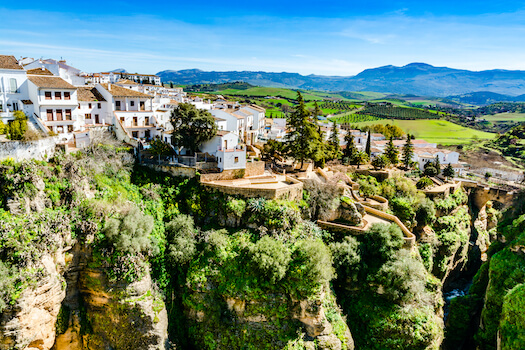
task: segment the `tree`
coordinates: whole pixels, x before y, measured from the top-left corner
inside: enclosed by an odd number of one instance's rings
[[[402,162],[407,170],[410,166],[411,161],[414,153],[413,149],[413,145],[411,141],[412,137],[410,134],[407,134],[407,140],[404,146],[402,151],[403,157]]]
[[[376,170],[385,168],[387,166],[389,162],[385,155],[382,154],[377,156],[372,160],[371,164],[374,168]]]
[[[351,132],[347,132],[347,133],[344,138],[346,146],[346,147],[343,151],[343,157],[348,159],[348,161],[352,164],[354,164],[356,155],[359,152],[354,142],[354,138]]]
[[[441,171],[441,167],[439,159],[439,157],[440,156],[436,155],[434,163],[434,166],[437,172],[436,176],[437,175],[439,175]]]
[[[370,159],[371,153],[371,130],[369,130],[367,140],[365,151],[365,152]]]
[[[318,117],[323,115],[323,113],[319,106],[318,105],[316,100],[314,103],[314,108],[312,112],[313,116],[317,121]]]
[[[451,178],[455,176],[455,172],[451,164],[449,163],[445,168],[443,171],[443,175],[446,177]]]
[[[280,157],[282,153],[284,150],[284,143],[271,139],[264,144],[261,154],[262,159],[274,162],[276,157]]]
[[[300,92],[297,92],[297,104],[288,118],[288,125],[290,129],[287,135],[285,150],[287,154],[300,161],[302,169],[305,160],[312,159],[317,151],[320,143],[322,143],[316,126],[310,119],[310,113],[307,109],[302,96]]]
[[[204,110],[198,109],[193,105],[189,103],[182,103],[172,112],[170,120],[174,128],[172,136],[172,144],[180,149],[182,147],[188,150],[190,154],[194,154],[202,143],[211,139],[217,134],[217,127],[214,118],[208,111]]]
[[[436,163],[428,161],[424,166],[424,175],[429,176],[429,177],[436,176],[438,172],[435,166],[435,164]]]
[[[424,189],[426,188],[434,185],[434,182],[427,176],[425,176],[419,179],[415,186],[419,189]]]
[[[6,131],[6,126],[3,122],[1,118],[0,119],[0,135],[5,133]]]
[[[329,141],[330,151],[329,149],[330,153],[329,159],[337,159],[339,158],[341,154],[339,142],[339,130],[337,126],[337,124],[334,120],[332,130]]]
[[[177,216],[171,221],[166,226],[167,251],[167,255],[170,260],[175,263],[181,265],[188,264],[197,251],[196,246],[197,229],[195,227],[193,217],[182,214]]]
[[[388,143],[385,151],[385,155],[386,157],[393,166],[397,165],[399,161],[398,157],[399,155],[399,151],[393,142],[393,136],[391,136]]]
[[[174,87],[173,83],[174,82],[170,81],[170,88],[173,89]]]
[[[7,127],[7,137],[11,140],[22,140],[25,134],[28,129],[27,121],[28,119],[26,115],[21,111],[15,111],[13,114],[15,118]]]
[[[360,164],[363,164],[369,160],[369,158],[367,154],[361,151],[357,152],[354,158],[354,162],[351,163],[353,164],[357,164],[357,168],[359,169],[360,168]]]

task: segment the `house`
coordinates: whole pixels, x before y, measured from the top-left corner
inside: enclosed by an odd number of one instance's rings
[[[161,85],[161,79],[159,76],[155,75],[148,74],[128,73],[121,73],[121,77],[142,84],[146,84]]]
[[[60,77],[69,83],[76,86],[85,85],[85,77],[82,76],[80,70],[71,66],[66,63],[66,60],[42,59],[37,59],[37,60],[26,58],[23,60],[24,69],[28,70],[39,69],[46,69],[54,75]]]
[[[28,95],[34,106],[34,113],[40,122],[59,136],[62,143],[74,143],[74,136],[73,131],[82,129],[77,117],[78,102],[77,97],[77,88],[72,85],[60,77],[47,75],[27,75],[28,83]]]
[[[155,136],[160,136],[156,126],[158,125],[152,109],[152,102],[153,96],[113,84],[109,83],[107,84],[98,84],[94,87],[107,102],[106,122],[110,120],[117,127],[122,127],[131,138],[140,139],[149,139]]]
[[[225,170],[242,169],[246,169],[246,149],[244,145],[240,143],[240,139],[235,133],[224,130],[219,130],[216,136],[210,140],[202,144],[200,148],[203,153],[207,153],[216,157],[218,165],[218,167],[221,171]]]
[[[226,121],[226,130],[231,132],[235,134],[242,140],[244,137],[244,117],[240,115],[232,114],[230,110],[213,109],[209,112],[215,117]]]
[[[432,148],[427,148],[415,147],[413,156],[412,160],[418,163],[419,170],[423,170],[426,163],[433,162],[435,161],[436,157],[438,157],[440,164],[459,164],[459,153],[457,152],[444,149]]]
[[[77,87],[78,111],[79,121],[87,126],[90,125],[105,125],[112,124],[112,118],[108,119],[107,102],[98,90],[94,87]]]
[[[32,115],[33,107],[28,95],[27,88],[27,73],[19,64],[14,56],[6,55],[0,55],[0,118],[5,123],[13,119],[12,111],[23,110],[28,116]]]

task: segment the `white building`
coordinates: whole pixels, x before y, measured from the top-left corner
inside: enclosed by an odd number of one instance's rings
[[[13,118],[12,112],[19,110],[23,110],[26,115],[31,116],[32,114],[33,107],[28,95],[26,71],[18,64],[18,62],[14,56],[4,55],[0,55],[0,118],[6,123]]]
[[[223,130],[219,130],[216,136],[207,142],[202,144],[200,148],[203,153],[207,153],[216,157],[219,170],[246,169],[246,148],[239,142],[240,140],[238,136],[231,132]]]
[[[112,124],[112,118],[108,118],[107,102],[99,91],[94,87],[77,87],[77,96],[79,107],[78,109],[79,121],[87,126],[91,126],[95,125],[99,126]]]
[[[60,77],[47,75],[28,75],[28,91],[29,97],[34,105],[34,112],[41,122],[60,137],[60,141],[64,143],[70,143],[74,142],[74,131],[81,130],[81,126],[78,120],[77,110],[78,106],[77,93],[77,89],[72,85]]]
[[[412,158],[413,161],[417,162],[420,170],[424,170],[424,165],[430,162],[434,162],[437,156],[438,157],[440,164],[459,164],[459,154],[460,153],[444,149],[432,148],[428,148],[414,147],[414,154]]]
[[[95,87],[102,96],[107,102],[107,120],[112,120],[112,124],[120,124],[131,138],[140,139],[149,139],[156,136],[161,136],[160,130],[157,130],[157,122],[152,109],[152,96],[113,84],[97,84]]]
[[[33,60],[33,59],[26,58],[23,60],[24,64],[24,69],[28,70],[37,69],[46,69],[56,76],[59,76],[70,84],[79,86],[85,84],[85,78],[81,74],[80,70],[71,66],[66,63],[66,60],[42,59]]]

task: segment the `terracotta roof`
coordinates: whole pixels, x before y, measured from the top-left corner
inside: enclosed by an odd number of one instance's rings
[[[34,103],[30,100],[21,100],[22,103],[26,105],[30,105]]]
[[[441,153],[448,154],[453,152],[451,151],[446,149],[430,148],[414,148],[414,153],[419,154],[427,153],[432,154]]]
[[[27,70],[27,74],[36,75],[44,75],[53,76],[53,73],[46,68],[33,68],[35,69],[31,69]]]
[[[72,89],[72,90],[76,89],[75,87],[59,77],[53,76],[41,76],[31,75],[27,78],[38,87],[41,88],[45,88],[68,89]]]
[[[136,91],[129,89],[113,84],[111,84],[111,88],[109,90],[107,82],[105,83],[99,84],[113,96],[116,97],[134,97],[153,98],[153,96]]]
[[[229,131],[225,130],[218,130],[217,132],[217,136],[224,136],[228,134],[229,133],[230,133]]]
[[[249,107],[254,109],[260,112],[265,112],[266,110],[264,108],[257,105],[252,104],[250,105],[249,106]]]
[[[19,70],[23,70],[23,69],[18,63],[18,62],[14,56],[10,55],[0,55],[0,69],[8,69]]]
[[[128,79],[121,79],[123,80],[119,80],[116,84],[133,85],[139,85],[139,84],[135,82]]]
[[[92,87],[78,87],[77,90],[77,97],[78,101],[99,102],[104,102],[106,101],[96,88]]]

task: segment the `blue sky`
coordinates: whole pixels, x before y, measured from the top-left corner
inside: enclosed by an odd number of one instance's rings
[[[75,67],[90,72],[124,68],[131,72],[155,73],[161,70],[197,68],[205,70],[253,70],[331,75],[354,75],[365,69],[391,64],[399,66],[414,62],[423,62],[435,65],[474,70],[495,69],[525,69],[525,1],[365,1],[277,1],[173,1],[166,3],[139,1],[104,1],[76,2],[57,0],[51,3],[42,1],[0,2],[0,53],[18,56],[64,58]]]

